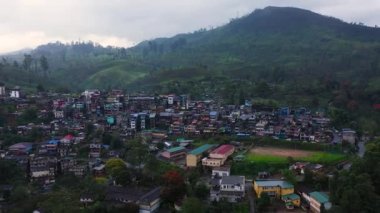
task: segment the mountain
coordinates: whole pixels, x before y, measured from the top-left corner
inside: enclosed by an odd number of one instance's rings
[[[36,62],[43,56],[47,58],[49,69],[44,73],[39,63],[35,63],[27,70],[21,60],[18,65],[8,60],[8,66],[16,65],[6,73],[2,62],[2,76],[8,76],[8,82],[12,84],[32,85],[36,82],[51,87],[62,87],[72,90],[94,87],[101,88],[122,88],[131,91],[188,93],[197,97],[209,97],[220,98],[230,103],[242,103],[246,99],[252,99],[270,104],[281,105],[286,104],[317,107],[334,107],[339,110],[334,112],[342,124],[351,120],[358,115],[364,115],[363,120],[354,125],[365,125],[374,129],[380,128],[380,124],[374,120],[380,114],[370,107],[380,101],[380,29],[353,23],[347,23],[335,18],[325,16],[303,9],[284,7],[268,7],[263,9],[259,9],[241,18],[233,19],[227,24],[210,30],[202,29],[192,33],[180,34],[170,38],[160,38],[142,42],[134,47],[128,49],[112,47],[105,47],[89,42],[75,42],[70,44],[54,43],[40,46],[31,52],[31,56]],[[40,78],[34,78],[33,71],[40,74]],[[17,72],[27,73],[19,78]],[[372,113],[377,113],[374,118]]]

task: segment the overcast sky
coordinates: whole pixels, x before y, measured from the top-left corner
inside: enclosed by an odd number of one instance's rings
[[[0,53],[12,51],[54,41],[68,42],[74,40],[91,40],[104,45],[121,46],[128,47],[136,44],[141,41],[158,37],[166,37],[181,33],[190,32],[202,28],[216,27],[228,22],[230,18],[233,18],[247,14],[258,8],[263,8],[267,6],[287,6],[298,7],[311,10],[322,14],[336,17],[348,22],[362,22],[369,26],[380,25],[380,0],[0,0]]]

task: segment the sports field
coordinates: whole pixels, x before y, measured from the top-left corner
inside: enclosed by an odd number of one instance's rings
[[[314,151],[297,150],[280,148],[270,147],[256,147],[252,149],[246,156],[246,160],[250,162],[263,163],[286,163],[288,157],[292,157],[295,161],[306,161],[314,163],[324,163],[328,164],[331,163],[335,163],[346,159],[346,155],[343,154]]]

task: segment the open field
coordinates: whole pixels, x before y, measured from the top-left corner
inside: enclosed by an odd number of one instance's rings
[[[311,151],[297,150],[281,148],[267,147],[256,147],[252,149],[246,156],[246,160],[250,162],[264,163],[286,163],[288,157],[292,157],[294,160],[301,161],[306,161],[314,163],[333,163],[341,161],[347,158],[344,154],[331,153],[316,151]]]

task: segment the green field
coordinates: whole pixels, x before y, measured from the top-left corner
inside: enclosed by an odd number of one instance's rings
[[[302,161],[314,163],[330,164],[339,162],[340,161],[344,160],[348,157],[347,156],[343,154],[333,153],[319,152],[315,152],[309,156],[305,157],[294,157],[293,159],[297,161]],[[287,163],[288,161],[287,157],[282,156],[270,155],[265,155],[249,153],[248,155],[247,153],[245,160],[249,162],[262,163],[275,163],[273,164],[282,163]]]

